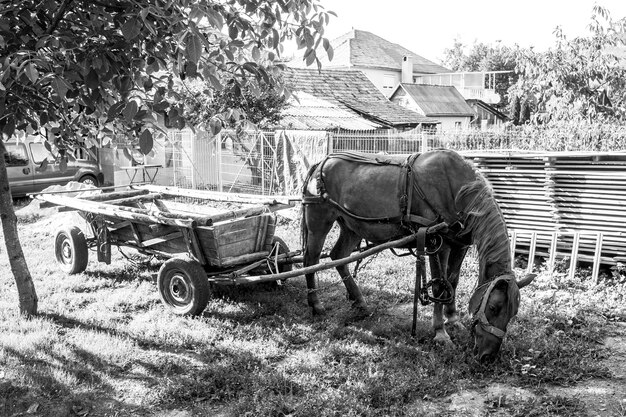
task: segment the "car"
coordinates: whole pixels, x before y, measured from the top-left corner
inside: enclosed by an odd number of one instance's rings
[[[39,192],[52,185],[64,185],[71,181],[75,181],[96,186],[103,185],[104,177],[99,163],[89,159],[77,159],[74,154],[67,153],[67,163],[65,168],[60,155],[56,155],[47,149],[43,141],[33,137],[28,137],[24,140],[8,141],[4,145],[8,153],[4,155],[11,193],[14,198],[26,196],[27,194]],[[85,152],[77,152],[78,156]]]

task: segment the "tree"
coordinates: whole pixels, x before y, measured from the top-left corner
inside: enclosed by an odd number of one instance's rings
[[[283,42],[292,38],[303,51],[306,64],[320,63],[315,50],[321,44],[330,55],[333,49],[324,37],[324,28],[333,12],[325,12],[317,0],[98,0],[90,1],[66,0],[5,0],[0,3],[0,48],[2,52],[0,66],[0,129],[5,139],[38,132],[44,127],[49,133],[47,145],[57,147],[61,154],[75,146],[101,146],[109,143],[113,135],[122,133],[145,154],[150,153],[155,135],[163,134],[157,123],[157,114],[166,114],[170,123],[182,128],[186,122],[185,106],[177,100],[175,81],[196,78],[208,81],[215,91],[223,89],[223,80],[228,80],[242,90],[259,91],[261,85],[276,85],[278,94],[289,94],[278,81],[282,67],[279,61]],[[18,288],[21,314],[31,315],[37,312],[37,296],[19,242],[4,161],[0,156],[0,215],[12,271]],[[7,153],[0,139],[0,155]]]
[[[519,113],[519,124],[523,124],[527,123],[531,121],[531,106],[530,102],[528,98],[526,98],[521,102],[521,107]]]
[[[468,48],[459,39],[455,39],[453,47],[444,51],[444,58],[443,65],[457,72],[467,71],[471,72],[484,71],[508,71],[508,73],[503,73],[495,74],[495,91],[500,95],[501,99],[499,103],[494,106],[504,110],[508,105],[508,89],[516,80],[516,75],[514,71],[516,67],[516,58],[521,50],[517,46],[513,47],[504,46],[499,43],[495,45],[488,44],[481,42],[475,42],[467,52]]]
[[[509,116],[511,120],[511,122],[515,125],[520,125],[521,105],[520,98],[516,95],[510,103],[510,107]]]
[[[568,40],[559,28],[556,32],[557,39],[556,46],[545,52],[526,51],[519,56],[517,70],[520,76],[517,82],[511,89],[511,93],[535,99],[536,106],[542,120],[612,120],[623,121],[626,117],[626,69],[617,54],[626,44],[623,34],[626,29],[626,21],[613,21],[607,10],[595,5],[589,27],[590,36]]]

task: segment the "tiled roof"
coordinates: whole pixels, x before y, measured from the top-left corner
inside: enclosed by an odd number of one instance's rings
[[[328,61],[325,51],[320,50],[318,54],[323,67],[327,68],[340,67],[346,68],[355,66],[398,70],[402,69],[402,60],[404,56],[412,57],[414,72],[428,74],[450,72],[450,70],[427,59],[397,44],[388,41],[370,32],[359,30],[353,30],[331,41],[334,51],[333,61]]]
[[[355,70],[334,70],[322,69],[321,72],[315,69],[288,68],[283,74],[287,85],[295,92],[302,91],[320,99],[326,100],[344,109],[351,110],[370,120],[388,127],[408,127],[415,126],[421,123],[437,123],[437,120],[426,117],[387,100],[361,71]]]
[[[288,102],[289,106],[282,110],[280,126],[288,129],[301,130],[332,130],[336,129],[351,130],[367,130],[376,129],[382,127],[381,125],[365,119],[355,112],[344,108],[325,100],[313,96],[300,90],[299,92],[294,93],[294,97],[290,98]]]
[[[403,88],[413,99],[427,116],[433,117],[440,116],[473,116],[475,113],[455,87],[451,86],[441,86],[431,85],[402,83],[398,88]]]

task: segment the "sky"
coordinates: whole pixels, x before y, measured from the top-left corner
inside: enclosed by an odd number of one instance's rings
[[[334,11],[339,16],[330,20],[325,36],[331,40],[355,28],[371,32],[391,42],[399,44],[413,52],[437,63],[443,60],[445,49],[453,46],[455,39],[459,39],[464,45],[471,45],[476,41],[494,45],[498,42],[508,46],[534,47],[538,51],[546,50],[555,43],[554,31],[559,25],[568,38],[587,35],[594,4],[607,8],[613,20],[624,18],[626,14],[626,0],[519,0],[515,1],[491,0],[402,0],[321,0],[321,4],[328,10]]]

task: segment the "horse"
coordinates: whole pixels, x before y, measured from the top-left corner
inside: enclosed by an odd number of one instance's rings
[[[520,289],[529,284],[535,276],[529,275],[518,281],[512,269],[508,232],[504,217],[485,178],[457,153],[450,150],[435,150],[407,157],[371,155],[348,152],[331,153],[326,158],[310,167],[303,186],[301,227],[303,247],[303,267],[318,264],[325,240],[335,221],[339,227],[339,236],[330,253],[332,260],[348,257],[363,240],[376,245],[410,235],[420,228],[444,222],[448,227],[440,233],[441,247],[436,253],[429,255],[432,270],[434,265],[438,266],[440,276],[448,282],[447,286],[452,293],[450,300],[434,303],[432,326],[438,343],[453,344],[443,324],[462,326],[455,299],[461,266],[468,249],[472,244],[476,245],[479,260],[479,273],[477,286],[469,302],[475,346],[474,350],[481,361],[493,360],[499,351],[509,322],[517,313],[520,302]],[[369,314],[369,308],[347,265],[335,267],[345,285],[348,297],[356,310]],[[307,286],[307,301],[314,315],[325,315],[325,310],[318,296],[315,274],[309,273],[305,275]],[[445,285],[433,284],[433,293],[442,293]]]

